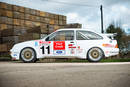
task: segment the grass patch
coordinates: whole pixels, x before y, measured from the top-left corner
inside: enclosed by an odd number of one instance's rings
[[[2,55],[0,55],[0,61],[11,61],[11,56],[6,54]]]
[[[52,60],[48,58],[49,59],[45,59],[41,61],[36,61],[39,63],[88,63],[89,61],[85,59],[59,59],[61,58],[57,59],[52,59]],[[108,62],[130,62],[130,58],[122,58],[118,59],[114,58],[115,59],[103,59],[97,63]],[[4,57],[0,56],[0,61],[11,61],[11,57],[9,56],[2,56]],[[45,60],[45,61],[44,62],[44,60]],[[22,61],[21,60],[21,62],[22,62]]]
[[[99,62],[130,62],[130,58],[124,58],[126,59],[121,58],[119,59],[103,59]]]
[[[63,59],[58,59],[54,62],[59,63],[88,63],[90,61],[83,59],[70,59],[66,60],[68,59],[64,60],[65,59],[61,60]],[[123,59],[103,59],[100,61],[99,62],[99,63],[104,62],[130,62],[130,58],[124,58],[126,59],[121,58]]]
[[[0,57],[0,61],[11,61],[11,57]]]
[[[38,62],[49,63],[89,63],[89,61],[85,59],[56,59],[52,61],[51,59],[46,59],[46,61],[42,60],[44,61],[40,61]],[[103,59],[97,63],[110,62],[130,62],[130,58],[126,58],[124,59]]]

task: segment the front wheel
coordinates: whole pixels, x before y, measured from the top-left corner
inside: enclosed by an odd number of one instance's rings
[[[100,61],[103,57],[104,55],[103,51],[99,48],[95,48],[97,47],[93,48],[92,48],[89,50],[87,55],[89,63],[90,62],[96,62]]]
[[[27,63],[31,62],[29,63],[33,62],[31,63],[36,62],[37,58],[36,57],[36,51],[35,53],[34,49],[30,48],[25,48],[21,51],[20,56],[21,60],[26,63]]]

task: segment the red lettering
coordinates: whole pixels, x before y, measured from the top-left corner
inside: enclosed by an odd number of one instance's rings
[[[53,44],[53,49],[56,50],[65,50],[65,41],[54,41]]]

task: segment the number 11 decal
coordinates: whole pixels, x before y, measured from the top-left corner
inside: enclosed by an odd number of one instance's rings
[[[46,46],[43,46],[39,49],[42,49],[42,54],[43,54],[47,53],[44,51],[47,51],[49,55],[50,53],[50,46],[44,47]]]

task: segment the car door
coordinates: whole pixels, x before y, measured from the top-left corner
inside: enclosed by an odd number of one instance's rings
[[[48,54],[44,56],[54,57],[58,57],[56,58],[60,57],[58,58],[63,57],[71,57],[75,56],[76,52],[76,46],[74,34],[74,30],[60,30],[62,31],[58,31],[52,34],[45,39],[46,42],[50,42],[50,46],[49,50],[50,48],[49,54]]]
[[[77,48],[76,53],[77,51],[77,56],[78,56],[82,58],[86,58],[88,50],[93,47],[98,46],[99,43],[100,45],[100,40],[102,40],[102,37],[93,32],[88,31],[84,30],[77,30],[76,33],[76,40]]]

